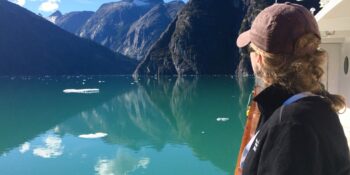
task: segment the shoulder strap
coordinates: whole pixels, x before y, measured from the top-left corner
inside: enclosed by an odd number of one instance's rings
[[[281,123],[282,119],[282,114],[285,106],[289,105],[303,98],[309,97],[312,96],[318,96],[310,92],[301,92],[303,93],[299,93],[295,95],[294,95],[286,100],[281,107],[279,116],[279,120]]]
[[[247,155],[251,148],[253,143],[255,140],[257,136],[260,131],[258,131],[250,140],[246,146],[245,147],[243,151],[240,163],[240,167],[243,168],[244,162],[247,156]]]
[[[284,105],[288,105],[293,103],[303,98],[311,96],[316,96],[316,95],[310,92],[301,92],[303,93],[299,93],[295,95],[294,95],[286,100],[283,104]]]

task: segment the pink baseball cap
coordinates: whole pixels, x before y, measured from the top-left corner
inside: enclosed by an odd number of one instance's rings
[[[277,3],[270,6],[261,11],[257,16],[253,22],[250,30],[244,32],[240,34],[237,40],[237,46],[242,47],[246,46],[251,43],[252,43],[261,49],[267,52],[275,54],[293,54],[296,41],[302,36],[310,33],[314,34],[321,39],[319,30],[317,22],[313,15],[309,10],[302,6],[297,4],[286,2],[288,3]]]

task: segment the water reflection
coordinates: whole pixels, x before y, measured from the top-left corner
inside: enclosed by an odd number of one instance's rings
[[[47,88],[33,81],[25,85],[25,89],[19,90],[18,83],[11,84],[11,88],[2,88],[0,92],[1,98],[0,103],[7,105],[10,109],[3,108],[0,113],[1,119],[0,123],[1,133],[4,137],[1,142],[0,149],[0,154],[18,147],[19,151],[24,153],[31,149],[35,155],[45,158],[54,158],[65,154],[66,148],[63,141],[65,136],[72,135],[77,138],[82,135],[91,136],[101,133],[106,134],[102,137],[95,137],[103,140],[107,145],[116,145],[123,148],[118,148],[115,157],[100,157],[95,161],[94,171],[99,174],[125,174],[142,171],[152,164],[152,158],[145,156],[136,153],[141,152],[145,149],[152,149],[158,152],[168,149],[169,145],[176,145],[188,147],[199,160],[208,161],[220,169],[229,173],[233,172],[237,152],[239,148],[241,136],[243,130],[242,121],[242,116],[245,112],[248,93],[241,93],[242,89],[235,80],[229,77],[187,77],[183,78],[165,77],[160,79],[148,78],[142,78],[135,83],[130,77],[104,78],[99,77],[91,79],[91,84],[87,83],[83,85],[73,87],[72,83],[66,80],[58,81]],[[81,88],[79,87],[100,88],[100,94],[81,95],[63,94],[62,90],[68,88]],[[54,134],[45,136],[40,147],[31,148],[30,140],[36,137],[53,128]],[[6,98],[10,98],[10,94],[16,94],[13,103],[6,103]],[[218,122],[216,118],[230,118],[225,122]],[[249,81],[244,85],[251,88],[253,82]],[[98,82],[102,79],[107,83],[102,84]],[[30,92],[30,98],[26,92]]]
[[[95,167],[95,171],[96,171],[98,175],[112,175],[110,174],[117,175],[124,175],[129,174],[141,169],[147,169],[147,168],[150,163],[150,158],[146,157],[138,157],[131,152],[125,149],[119,149],[117,153],[115,159],[100,159]]]
[[[59,156],[63,154],[63,150],[62,139],[59,137],[54,135],[50,135],[45,138],[44,143],[46,145],[40,146],[38,147],[33,150],[33,154],[40,157],[45,158],[54,158]],[[22,145],[22,149],[25,145]],[[29,150],[29,146],[27,149]]]
[[[110,99],[134,88],[127,85],[132,81],[130,77],[121,77],[117,78],[109,77],[6,77],[0,79],[1,84],[0,89],[0,136],[1,140],[0,145],[0,155],[10,150],[19,146],[25,142],[34,138],[77,114],[85,110],[93,108]],[[87,95],[81,94],[64,94],[62,90],[69,88],[83,88],[86,87],[99,87],[103,91],[99,94],[91,94]],[[111,82],[108,84],[100,84],[101,79]],[[81,82],[87,82],[84,84]]]
[[[20,148],[19,150],[21,154],[22,152],[22,154],[28,151],[29,151],[30,147],[30,143],[29,142],[25,142]]]

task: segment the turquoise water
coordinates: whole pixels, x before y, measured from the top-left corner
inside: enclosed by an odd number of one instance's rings
[[[142,77],[136,81],[129,76],[97,76],[91,77],[77,76],[47,77],[0,77],[0,175],[9,175],[134,175],[219,175],[233,174],[242,134],[248,97],[253,85],[252,79],[247,78],[239,81],[235,78],[227,76],[215,77],[189,77],[179,78],[175,77],[151,78]],[[63,93],[67,89],[87,89],[96,88],[100,91],[92,94],[77,93]]]

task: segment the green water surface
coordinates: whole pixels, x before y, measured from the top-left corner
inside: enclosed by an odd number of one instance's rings
[[[220,175],[233,174],[244,126],[247,101],[253,85],[253,80],[248,78],[238,80],[231,76],[176,77],[148,78],[142,77],[135,81],[131,76],[72,76],[52,77],[0,77],[0,175],[156,175]],[[75,94],[63,93],[64,89],[74,89],[98,88],[100,93],[88,94]]]

